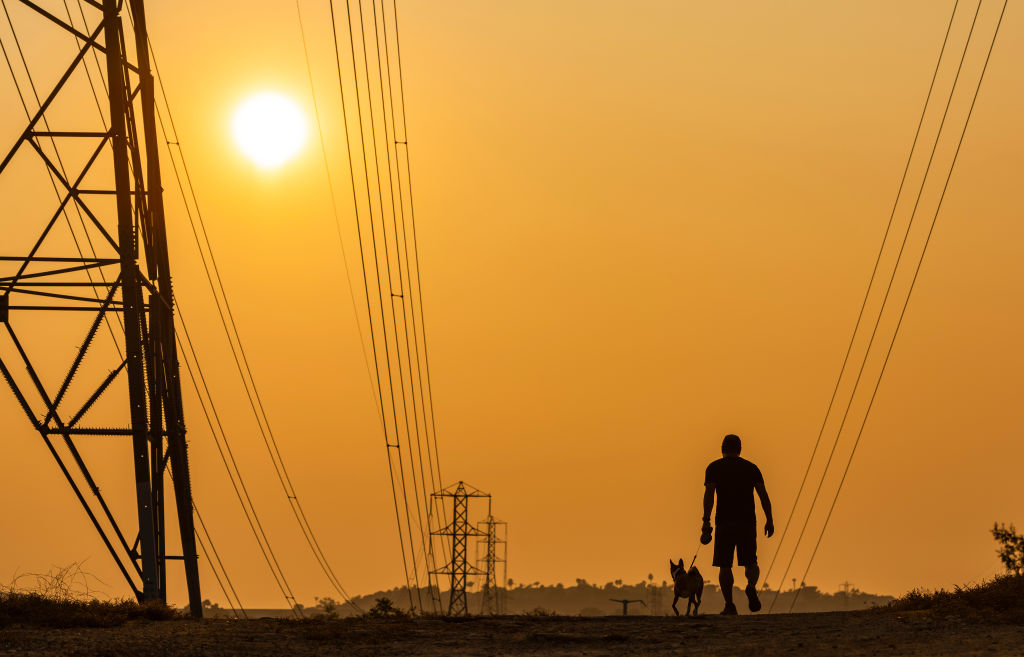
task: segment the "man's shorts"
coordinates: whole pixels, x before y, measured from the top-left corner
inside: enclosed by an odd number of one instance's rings
[[[757,566],[756,550],[757,546],[756,535],[756,522],[745,522],[737,523],[716,521],[713,563],[713,567],[731,567],[733,563],[733,553],[736,552],[737,564],[742,567]]]

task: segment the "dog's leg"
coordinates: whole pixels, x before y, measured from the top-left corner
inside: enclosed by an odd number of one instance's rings
[[[675,613],[676,616],[678,616],[679,612],[676,605],[679,598],[679,596],[675,594],[674,599],[672,604],[672,608]]]

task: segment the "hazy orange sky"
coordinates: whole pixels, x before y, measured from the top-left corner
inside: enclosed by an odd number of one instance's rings
[[[744,454],[762,467],[781,530],[823,416],[885,226],[949,16],[952,2],[677,2],[398,0],[424,299],[444,482],[462,479],[494,495],[495,514],[510,523],[510,577],[522,582],[667,578],[666,559],[691,556],[699,536],[703,470],[730,431],[744,438]],[[975,581],[1000,570],[988,529],[995,520],[1024,524],[1019,467],[1024,457],[1023,387],[1024,195],[1024,14],[1010,4],[914,296],[841,499],[808,582],[833,591],[844,579],[869,592],[889,593]],[[273,173],[260,170],[240,156],[229,134],[231,111],[249,94],[270,89],[292,97],[313,116],[295,8],[291,2],[187,2],[148,3],[152,40],[214,248],[258,384],[300,497],[341,580],[352,594],[370,592],[402,582],[385,452],[339,254],[316,137],[296,159]],[[0,400],[6,476],[0,481],[0,579],[82,559],[115,596],[128,591],[42,444],[5,388]],[[299,601],[332,594],[291,519],[233,369],[176,187],[165,182],[175,288],[251,489]],[[281,606],[186,383],[194,493],[246,607]],[[336,190],[348,186],[326,2],[302,0]],[[17,252],[38,226],[20,218],[25,193],[16,180],[2,180],[1,249]],[[44,65],[73,55],[71,40],[25,17],[23,31]],[[24,122],[8,75],[0,76],[0,139],[11,144]],[[129,514],[133,503],[129,471],[103,488]],[[990,39],[999,6],[984,2],[978,41]],[[967,58],[965,79],[974,88],[980,48]],[[950,37],[962,46],[970,16],[964,13]],[[342,220],[354,241],[351,205],[341,202]],[[761,563],[769,561],[778,539],[761,542]],[[180,578],[173,578],[172,599],[184,605]],[[207,574],[204,597],[221,598]],[[696,562],[711,577],[709,549]],[[50,347],[65,356],[75,341]]]

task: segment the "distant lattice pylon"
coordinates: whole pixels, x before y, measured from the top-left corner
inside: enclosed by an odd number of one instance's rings
[[[501,595],[503,589],[500,583],[506,581],[507,547],[507,523],[496,519],[490,514],[486,519],[477,524],[477,529],[480,535],[477,545],[477,566],[482,573],[483,581],[481,589],[482,596],[481,613],[485,615],[502,614],[504,601]],[[503,572],[499,578],[499,568]]]
[[[468,616],[468,608],[466,591],[469,576],[482,574],[480,570],[468,563],[468,545],[470,537],[478,537],[483,534],[469,521],[469,499],[474,498],[487,498],[489,503],[490,495],[478,490],[460,481],[456,484],[431,495],[442,500],[452,498],[452,522],[442,529],[431,532],[432,536],[450,536],[451,550],[450,561],[444,566],[431,573],[450,575],[450,594],[447,615],[452,616]]]

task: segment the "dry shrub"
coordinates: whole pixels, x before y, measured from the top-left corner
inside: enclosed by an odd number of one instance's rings
[[[64,567],[52,567],[47,573],[27,573],[15,574],[8,586],[0,586],[0,592],[11,594],[32,594],[55,601],[87,601],[96,598],[101,589],[96,585],[104,585],[101,580],[84,569],[84,562],[74,562]]]

